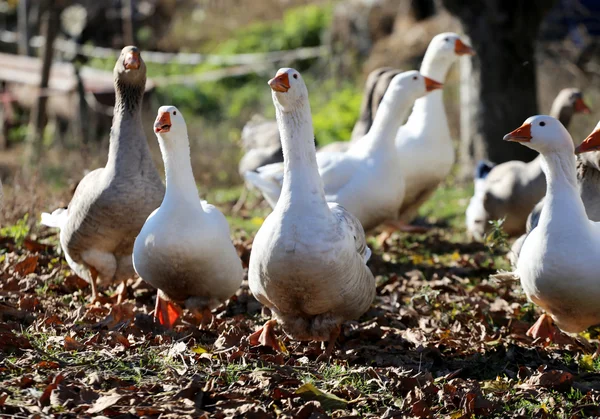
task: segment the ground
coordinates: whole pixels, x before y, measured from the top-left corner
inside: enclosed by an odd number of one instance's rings
[[[0,231],[0,414],[20,416],[37,415],[129,417],[350,418],[443,417],[454,418],[491,417],[588,417],[600,415],[600,362],[593,358],[597,343],[594,330],[576,337],[563,336],[560,344],[532,340],[525,333],[541,312],[527,301],[518,283],[493,281],[489,275],[508,267],[502,236],[485,245],[473,243],[465,236],[463,214],[470,191],[447,182],[421,210],[421,220],[434,227],[424,235],[395,234],[380,248],[372,234],[369,240],[375,251],[369,264],[377,279],[377,295],[370,310],[356,321],[345,323],[331,362],[316,362],[321,347],[315,342],[293,342],[277,331],[289,353],[280,354],[266,347],[251,347],[247,337],[270,317],[249,292],[246,282],[233,298],[214,311],[215,320],[208,330],[200,330],[190,314],[174,331],[166,331],[152,320],[155,291],[140,281],[129,281],[127,301],[116,305],[117,285],[105,289],[102,303],[89,306],[89,284],[71,274],[59,251],[56,231],[39,227],[29,228],[35,214]],[[252,236],[268,211],[253,194],[237,214],[230,214],[240,188],[215,191],[206,197],[228,213],[238,251],[247,268]]]

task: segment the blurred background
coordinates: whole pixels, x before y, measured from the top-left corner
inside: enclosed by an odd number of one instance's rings
[[[111,71],[122,46],[133,44],[139,46],[149,71],[144,116],[149,143],[161,173],[162,163],[152,127],[159,105],[174,104],[184,113],[190,135],[193,166],[201,193],[210,190],[213,198],[224,206],[234,206],[243,187],[237,164],[242,155],[240,140],[243,126],[254,117],[274,118],[274,111],[266,81],[281,67],[293,66],[302,72],[308,85],[318,146],[348,138],[357,119],[366,75],[380,65],[406,69],[417,69],[432,36],[450,30],[466,35],[479,55],[465,58],[451,70],[444,91],[447,113],[459,157],[455,173],[445,187],[461,187],[468,197],[473,163],[483,157],[499,163],[513,158],[530,159],[534,156],[526,148],[504,144],[501,136],[520,125],[529,115],[548,112],[555,95],[564,87],[581,87],[592,114],[578,117],[570,130],[575,140],[582,140],[600,119],[600,0],[583,0],[301,0],[0,0],[0,177],[5,186],[4,219],[9,222],[68,203],[75,186],[88,170],[105,165],[114,96]],[[251,221],[252,213],[239,213]]]

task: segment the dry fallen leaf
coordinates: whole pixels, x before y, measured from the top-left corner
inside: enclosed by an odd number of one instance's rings
[[[38,266],[38,262],[39,256],[34,254],[33,256],[29,256],[22,261],[18,263],[14,267],[14,271],[21,276],[25,276],[34,272]]]
[[[119,402],[123,397],[123,395],[117,394],[108,395],[102,396],[96,400],[93,404],[87,411],[88,414],[92,414],[99,413],[112,406]]]

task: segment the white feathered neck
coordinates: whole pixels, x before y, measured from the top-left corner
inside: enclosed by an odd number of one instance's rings
[[[394,90],[388,88],[377,111],[371,128],[361,141],[355,143],[351,149],[357,147],[356,144],[368,151],[380,151],[392,155],[396,152],[395,145],[395,140],[396,134],[408,115],[414,102],[414,95],[411,95],[406,89],[398,88]]]
[[[276,117],[280,133],[284,160],[284,174],[281,195],[276,206],[286,210],[313,211],[319,208],[330,214],[329,208],[325,198],[323,183],[318,170],[311,111],[307,98],[303,97],[291,111],[283,111],[276,102]]]
[[[423,97],[416,100],[414,106],[412,113],[407,124],[416,118],[422,118],[421,115],[430,114],[435,114],[436,118],[435,123],[430,125],[437,127],[446,127],[446,131],[449,132],[443,100],[443,90],[439,89],[430,93]],[[458,57],[456,55],[450,56],[440,55],[437,49],[428,48],[423,59],[420,69],[421,74],[441,83],[445,82],[449,69]]]
[[[559,223],[571,228],[577,225],[583,225],[587,226],[589,222],[584,206],[581,200],[578,188],[576,174],[576,160],[572,148],[564,151],[555,151],[548,153],[542,154],[541,165],[543,171],[546,177],[547,185],[546,195],[538,226],[542,226],[548,228]]]
[[[203,211],[192,169],[190,155],[189,140],[186,127],[177,126],[173,125],[171,131],[167,133],[157,133],[157,136],[165,167],[166,179],[166,190],[162,205],[171,205],[178,206],[182,204],[187,204]]]

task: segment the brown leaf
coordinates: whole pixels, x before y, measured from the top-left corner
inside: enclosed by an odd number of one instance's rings
[[[422,418],[430,417],[431,413],[429,408],[427,404],[424,400],[420,400],[416,402],[411,406],[411,411],[413,415],[417,417]]]
[[[32,347],[29,341],[24,337],[15,335],[15,333],[11,331],[0,331],[0,350],[8,352],[14,350],[31,349]]]
[[[26,388],[30,386],[35,382],[33,378],[32,377],[28,375],[23,375],[25,376],[22,376],[17,384],[20,388]]]
[[[93,404],[87,411],[88,414],[92,414],[99,413],[108,408],[114,405],[120,401],[123,395],[117,394],[108,395],[102,396],[96,400]]]
[[[36,241],[32,240],[28,238],[25,238],[23,244],[24,247],[31,252],[35,253],[44,252],[51,250],[53,246],[45,244],[40,243]]]
[[[130,303],[125,303],[123,304],[117,304],[112,307],[111,310],[105,319],[97,323],[96,327],[105,327],[110,330],[117,328],[121,324],[130,321],[134,319],[134,315],[133,311],[134,305]]]
[[[62,285],[62,286],[66,292],[71,293],[89,287],[89,283],[83,279],[76,275],[71,275],[66,277]]]
[[[39,402],[42,406],[46,406],[49,405],[52,391],[56,389],[61,382],[63,381],[64,377],[63,375],[59,374],[57,374],[52,381],[52,383],[47,386],[44,391],[40,397]]]
[[[8,393],[4,393],[0,394],[0,407],[3,407],[8,397]]]
[[[568,372],[556,370],[551,370],[549,371],[544,371],[541,375],[530,378],[531,384],[538,385],[542,387],[553,389],[561,390],[565,390],[571,387],[574,378],[572,374]]]
[[[42,361],[37,364],[36,365],[37,368],[46,369],[56,369],[60,367],[59,363],[54,361]]]
[[[81,350],[84,346],[83,344],[77,341],[73,338],[67,335],[64,339],[64,346],[65,350],[70,351],[76,351]]]
[[[39,299],[36,297],[31,295],[27,295],[22,297],[19,299],[19,308],[23,310],[30,311],[34,311],[40,303]]]
[[[25,276],[29,274],[34,273],[38,265],[38,261],[39,257],[38,255],[34,255],[26,258],[22,261],[18,263],[14,266],[14,271],[21,276]]]

